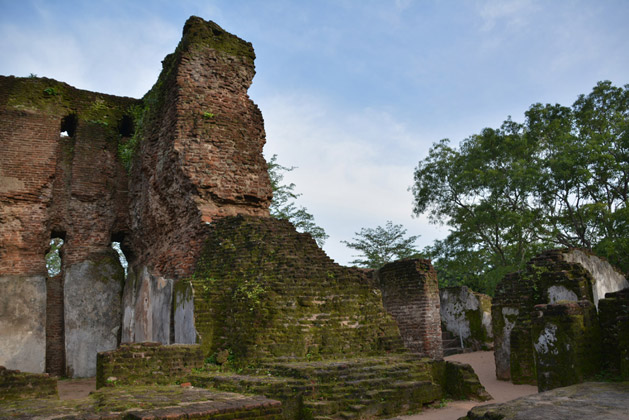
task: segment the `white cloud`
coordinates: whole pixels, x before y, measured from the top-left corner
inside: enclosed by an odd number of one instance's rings
[[[487,31],[493,30],[497,23],[500,22],[513,29],[519,29],[528,24],[528,19],[530,14],[537,9],[536,0],[484,0],[479,2],[477,6],[479,15],[483,21],[482,30]]]
[[[413,168],[431,144],[414,136],[407,127],[387,112],[370,109],[355,111],[341,111],[323,98],[303,93],[260,98],[260,106],[265,117],[267,136],[266,156],[278,154],[279,161],[286,166],[298,166],[296,170],[286,175],[286,182],[295,182],[298,192],[304,193],[299,201],[314,214],[316,221],[331,235],[324,247],[331,257],[344,264],[351,260],[352,251],[340,244],[340,240],[348,240],[363,227],[373,227],[384,224],[387,220],[403,224],[411,234],[424,235],[418,242],[419,247],[429,244],[432,239],[445,235],[437,228],[428,225],[425,218],[412,219],[412,194],[406,189],[413,183]]]

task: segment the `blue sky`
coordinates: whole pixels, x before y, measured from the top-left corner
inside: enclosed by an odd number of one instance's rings
[[[185,20],[192,14],[214,21],[227,30],[252,43],[256,51],[256,75],[249,93],[264,114],[267,136],[265,156],[278,155],[281,164],[299,167],[285,177],[304,195],[300,199],[330,236],[323,249],[340,264],[350,262],[353,252],[340,243],[362,228],[384,225],[387,220],[404,225],[410,234],[422,235],[417,242],[419,249],[446,235],[448,228],[430,225],[424,217],[411,218],[413,170],[434,142],[447,137],[455,143],[487,127],[496,127],[510,115],[521,122],[525,110],[535,102],[572,104],[579,94],[588,93],[599,80],[610,80],[616,85],[629,84],[629,0],[570,1],[556,0],[455,1],[451,0],[328,0],[124,1],[0,0],[0,75],[27,76],[31,73],[60,80],[79,88],[125,96],[140,97],[153,85],[161,68],[161,60],[177,46]]]

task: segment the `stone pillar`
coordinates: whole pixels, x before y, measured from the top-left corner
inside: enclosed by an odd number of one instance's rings
[[[376,275],[382,292],[382,299],[385,308],[397,322],[405,346],[414,353],[437,359],[443,358],[439,292],[436,273],[429,260],[419,259],[410,259],[387,264],[377,271]]]
[[[602,343],[602,351],[604,367],[612,374],[619,374],[624,380],[629,380],[629,288],[613,293],[607,293],[605,299],[599,300],[599,318],[601,327]]]
[[[91,255],[89,259],[71,266],[65,270],[64,281],[64,302],[66,361],[67,375],[71,377],[91,377],[96,375],[96,357],[98,352],[115,349],[119,342],[119,335],[121,315],[121,298],[124,273],[117,254],[113,249],[109,248],[101,253]]]
[[[124,290],[123,299],[124,306],[122,339],[122,343],[143,342],[157,342],[163,344],[171,344],[171,311],[173,287],[173,280],[151,275],[147,267],[138,267],[130,270]]]
[[[8,369],[12,369],[35,373],[43,373],[45,368],[46,334],[45,330],[46,316],[46,278],[42,276],[28,276],[10,275],[8,276],[0,276],[0,366],[4,366]]]
[[[593,303],[587,300],[583,300],[576,302],[563,302],[555,304],[536,305],[531,327],[531,336],[535,353],[538,388],[540,392],[556,388],[583,382],[600,370],[601,360],[600,331],[596,309]]]

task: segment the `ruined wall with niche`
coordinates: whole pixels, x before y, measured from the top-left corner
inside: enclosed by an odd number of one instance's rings
[[[540,337],[532,337],[532,316],[536,305],[559,304],[566,302],[589,301],[596,310],[599,301],[606,293],[621,290],[629,286],[624,276],[606,261],[582,250],[574,249],[547,251],[535,257],[528,262],[524,270],[507,275],[498,285],[492,303],[492,321],[496,369],[496,374],[499,379],[510,380],[515,383],[537,383],[537,376],[534,342]]]
[[[405,352],[399,326],[385,309],[378,289],[364,272],[335,265],[308,235],[298,234],[290,224],[269,218],[271,186],[262,152],[265,137],[261,112],[246,94],[254,74],[252,45],[226,32],[217,25],[192,16],[185,24],[182,40],[174,53],[166,57],[157,84],[140,100],[86,92],[49,79],[0,77],[0,133],[4,147],[0,156],[0,286],[8,293],[0,295],[0,366],[72,376],[94,376],[96,354],[128,342],[193,343],[200,339],[208,352],[224,348],[228,343],[208,338],[216,325],[231,325],[232,336],[247,324],[251,309],[242,307],[244,323],[239,327],[232,322],[240,317],[208,319],[202,298],[208,286],[199,283],[200,267],[214,271],[224,268],[224,262],[216,260],[208,267],[208,243],[240,263],[251,262],[250,271],[222,271],[226,295],[215,298],[259,297],[256,282],[270,282],[282,298],[270,314],[260,313],[255,322],[271,317],[279,336],[288,339],[269,342],[275,335],[256,332],[261,343],[254,355],[299,356],[316,353],[323,357],[349,354],[362,355]],[[407,267],[402,264],[405,285],[412,285],[414,303],[431,326],[415,332],[413,352],[437,358],[441,357],[437,285],[433,269],[423,263]],[[63,238],[61,273],[48,279],[45,257],[52,236]],[[126,277],[111,242],[120,242],[129,265]],[[244,245],[230,248],[221,237],[237,232],[232,242]],[[262,243],[257,239],[262,232],[269,238]],[[231,229],[245,220],[245,227]],[[296,341],[297,350],[286,343]],[[197,327],[205,335],[197,337]]]
[[[176,51],[164,59],[164,69],[153,89],[141,100],[87,92],[51,79],[0,77],[0,134],[3,146],[0,161],[0,282],[7,293],[0,298],[0,330],[4,344],[0,348],[0,365],[31,371],[78,376],[93,376],[96,352],[114,348],[122,341],[195,342],[190,289],[176,285],[179,278],[192,270],[209,224],[214,218],[240,213],[267,216],[272,191],[261,150],[265,141],[261,112],[246,94],[254,74],[252,45],[222,30],[218,25],[193,17],[185,24],[183,37]],[[63,238],[61,274],[47,280],[45,257],[52,236]],[[113,240],[120,242],[130,264],[127,282],[111,244]],[[172,308],[173,297],[178,298],[176,308]]]
[[[117,126],[137,100],[83,91],[51,79],[0,77],[0,133],[3,148],[0,158],[0,279],[4,286],[0,306],[0,334],[8,345],[0,347],[0,364],[34,372],[66,373],[89,376],[80,363],[81,353],[116,347],[117,331],[97,333],[98,328],[90,318],[105,315],[110,319],[120,313],[120,298],[115,296],[101,303],[108,308],[98,313],[80,294],[77,301],[66,302],[70,295],[62,292],[78,285],[91,291],[95,285],[104,284],[107,290],[113,280],[113,288],[122,281],[86,275],[79,267],[97,261],[108,270],[118,270],[120,263],[116,257],[104,265],[99,255],[111,252],[112,234],[128,231],[127,212],[128,207],[127,176],[117,157],[118,143],[122,137]],[[49,280],[51,299],[47,299],[47,274],[45,258],[52,237],[62,237],[65,242],[60,276]],[[45,347],[47,342],[55,341],[57,345]]]

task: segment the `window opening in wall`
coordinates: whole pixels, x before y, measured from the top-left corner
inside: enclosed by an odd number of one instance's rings
[[[124,115],[121,120],[119,124],[119,132],[122,137],[132,137],[134,133],[134,124],[133,119],[132,117],[128,115]]]
[[[61,271],[61,264],[62,262],[61,257],[60,250],[64,243],[64,240],[60,237],[53,237],[50,242],[50,248],[49,252],[45,255],[46,266],[49,277],[54,277],[58,275]]]
[[[117,253],[121,264],[124,270],[125,276],[126,277],[127,276],[128,268],[128,262],[124,253],[121,248],[121,243],[119,242],[112,242],[111,246]]]
[[[65,117],[61,120],[60,135],[62,137],[74,137],[77,128],[78,118],[76,114],[70,114]]]

